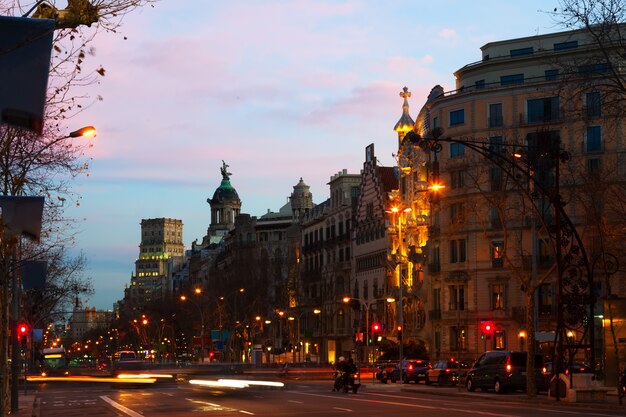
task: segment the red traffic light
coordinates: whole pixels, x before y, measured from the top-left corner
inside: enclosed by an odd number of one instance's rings
[[[372,326],[372,331],[375,332],[379,332],[381,329],[381,327],[379,323],[374,323]]]
[[[29,331],[30,333],[30,328],[28,324],[24,323],[18,323],[17,328],[17,335],[18,339],[22,339],[28,337]]]

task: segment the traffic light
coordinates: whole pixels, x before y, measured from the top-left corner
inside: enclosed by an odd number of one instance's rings
[[[494,325],[492,322],[488,321],[485,321],[481,322],[481,329],[480,327],[481,333],[481,340],[490,339],[492,334],[494,331]]]
[[[378,342],[379,336],[382,329],[382,327],[380,323],[376,322],[377,323],[373,323],[371,327],[372,333],[372,339],[374,342],[374,343]]]
[[[28,324],[26,323],[18,323],[17,328],[17,335],[18,341],[23,345],[21,346],[26,347],[29,333],[30,332],[30,328]]]
[[[397,337],[398,341],[402,341],[403,339],[402,329],[402,325],[397,325],[396,327],[397,333]]]

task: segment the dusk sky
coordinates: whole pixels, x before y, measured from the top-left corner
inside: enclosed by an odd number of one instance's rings
[[[95,55],[89,62],[96,67],[102,65],[107,72],[98,85],[89,86],[90,95],[104,98],[68,123],[68,131],[90,123],[99,129],[89,156],[93,158],[88,177],[80,177],[75,188],[82,196],[81,204],[67,213],[80,220],[77,250],[83,250],[88,260],[86,276],[91,277],[96,293],[86,303],[99,309],[111,309],[129,283],[139,251],[141,219],[167,217],[183,220],[185,247],[206,234],[211,212],[206,201],[220,184],[222,159],[230,166],[231,181],[242,201],[242,212],[257,216],[281,208],[301,177],[310,187],[316,204],[328,198],[328,179],[343,169],[359,174],[367,144],[374,143],[380,164],[393,167],[397,140],[393,127],[402,114],[401,88],[407,86],[411,92],[410,113],[414,119],[432,87],[439,83],[446,91],[454,88],[454,71],[481,58],[480,47],[489,42],[561,31],[547,11],[557,6],[555,1],[382,1],[378,0],[328,1],[251,1],[165,0],[127,16],[119,33],[100,33],[94,43]]]

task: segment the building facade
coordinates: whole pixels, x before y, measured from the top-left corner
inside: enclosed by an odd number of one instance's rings
[[[302,234],[302,253],[301,286],[308,298],[320,300],[318,306],[320,310],[319,325],[313,334],[318,348],[319,360],[323,362],[333,362],[340,356],[349,356],[355,347],[354,320],[351,307],[343,303],[343,297],[351,293],[352,257],[351,232],[357,205],[361,178],[359,174],[349,174],[345,169],[331,177],[329,183],[330,198],[310,210],[301,220]]]
[[[585,31],[579,30],[490,43],[482,47],[482,61],[466,65],[455,73],[457,89],[446,93],[439,85],[433,88],[415,123],[414,131],[424,138],[440,135],[440,152],[427,152],[426,162],[421,154],[410,169],[418,173],[425,162],[430,171],[428,180],[439,174],[446,187],[431,204],[427,274],[429,345],[432,359],[454,356],[473,358],[483,350],[498,349],[523,350],[528,333],[533,330],[541,353],[549,355],[557,324],[558,306],[557,302],[558,284],[554,268],[556,255],[550,233],[556,221],[550,205],[551,192],[558,191],[566,212],[583,239],[589,260],[595,260],[607,253],[623,258],[623,213],[611,206],[615,195],[622,195],[625,176],[622,109],[615,108],[615,92],[606,86],[614,68]],[[595,303],[595,356],[601,368],[604,357],[601,337],[603,325],[601,303]],[[596,278],[594,293],[597,297],[607,296],[607,287],[623,280],[623,272],[617,271],[607,280]],[[550,146],[569,158],[555,161],[531,152],[537,148],[550,150]],[[494,163],[489,154],[514,161],[510,169]],[[418,154],[422,151],[416,143],[404,144]],[[582,330],[571,333],[573,339],[586,337]],[[484,335],[484,323],[492,324],[492,332]],[[536,305],[529,304],[527,295],[535,293]],[[533,328],[528,328],[528,314],[534,315]],[[407,175],[407,181],[416,182],[414,175]],[[617,227],[620,233],[605,233]]]
[[[166,218],[159,218],[155,219],[143,219],[141,223],[141,242],[139,246],[139,256],[135,263],[135,272],[131,278],[130,286],[125,290],[125,305],[134,309],[139,309],[152,301],[157,300],[172,292],[172,276],[184,266],[185,255],[183,239],[183,224],[181,220]]]

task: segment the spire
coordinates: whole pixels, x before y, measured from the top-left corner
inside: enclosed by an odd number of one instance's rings
[[[393,129],[398,133],[399,142],[409,131],[413,130],[415,122],[414,122],[409,113],[409,107],[408,98],[411,97],[411,92],[408,91],[408,87],[405,86],[402,92],[399,93],[400,97],[404,98],[403,109],[403,113],[401,117]]]

